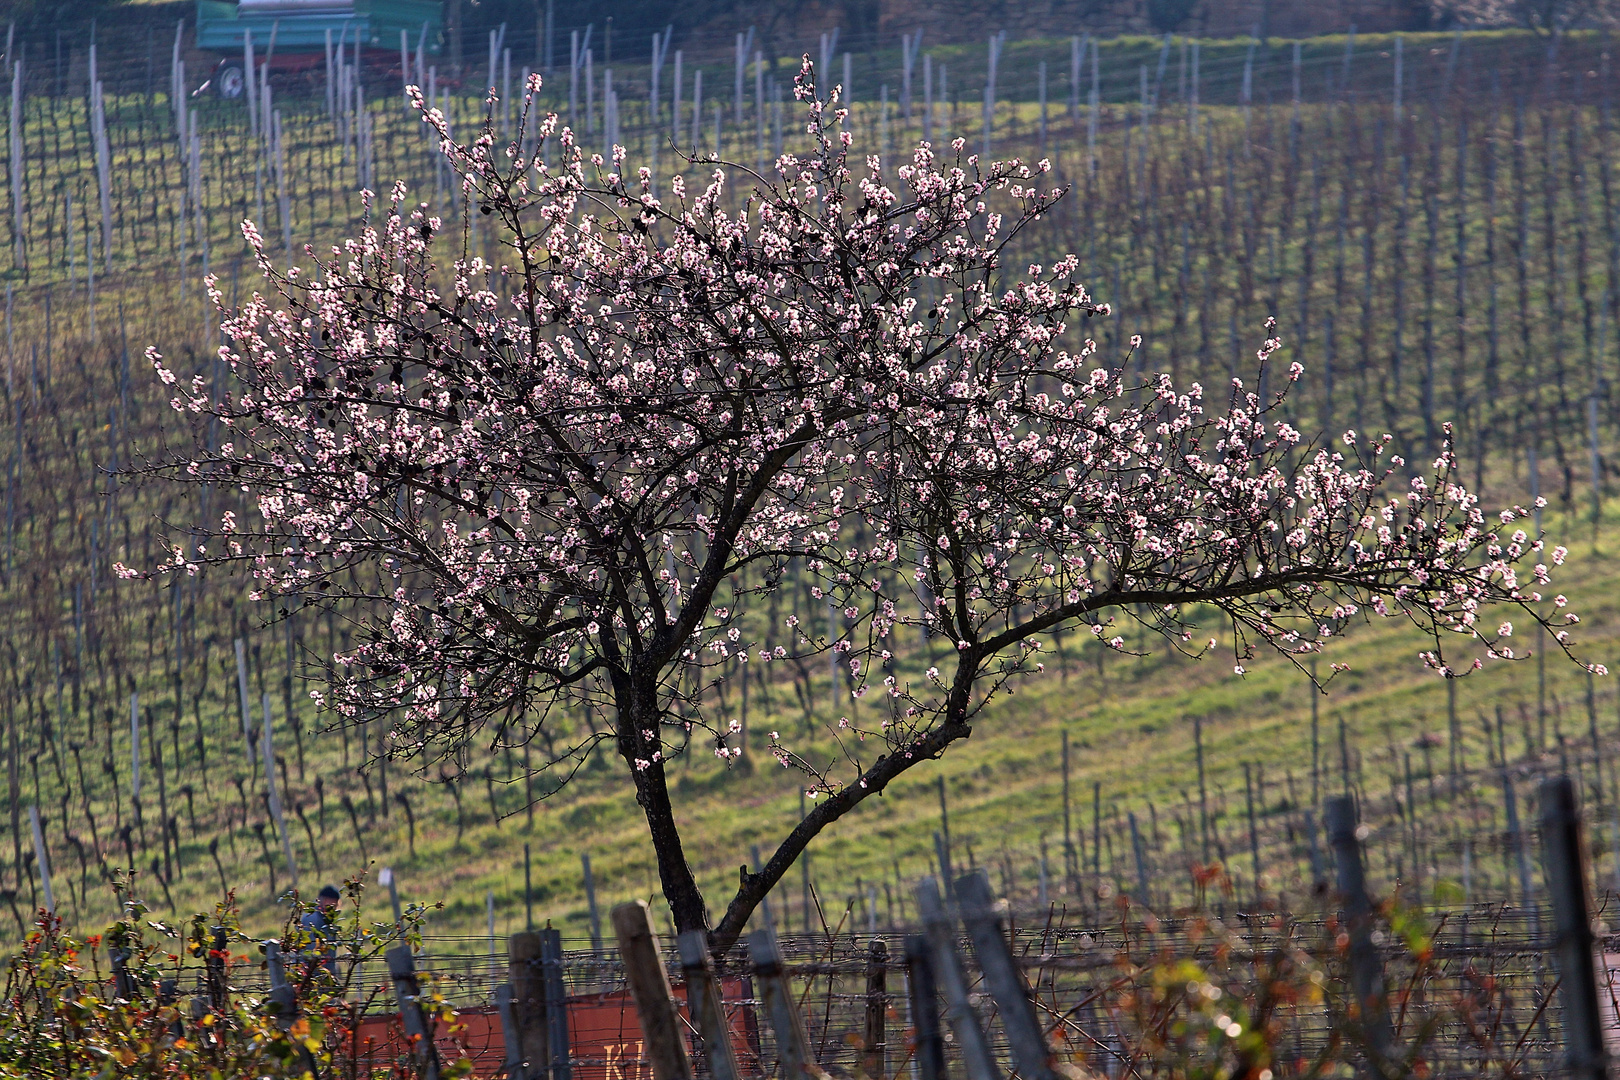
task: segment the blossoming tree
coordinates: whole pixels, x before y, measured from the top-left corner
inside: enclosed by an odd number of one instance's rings
[[[477,741],[499,749],[543,734],[565,746],[548,760],[569,776],[600,740],[611,740],[643,810],[676,928],[706,926],[705,899],[685,856],[665,772],[675,752],[740,753],[738,732],[711,708],[720,681],[817,655],[836,670],[831,765],[771,733],[774,758],[803,772],[814,802],[756,872],[744,868],[710,939],[722,950],[817,833],[910,769],[968,738],[987,703],[1013,679],[1037,671],[1053,633],[1077,624],[1117,649],[1116,619],[1137,618],[1188,654],[1212,652],[1224,627],[1237,671],[1262,646],[1304,663],[1358,617],[1405,619],[1428,635],[1422,661],[1448,678],[1513,651],[1486,605],[1518,607],[1566,642],[1566,615],[1541,598],[1555,554],[1514,526],[1520,508],[1488,520],[1459,479],[1449,448],[1420,470],[1392,455],[1387,438],[1309,439],[1285,422],[1285,397],[1264,400],[1237,382],[1216,392],[1131,373],[1130,357],[1105,357],[1082,332],[1099,306],[1080,283],[1077,258],[1012,265],[1061,195],[1042,164],[979,161],[954,142],[943,161],[925,144],[900,166],[854,157],[837,93],[818,101],[805,66],[798,84],[808,151],[781,156],[765,174],[716,162],[700,188],[585,153],[554,115],[537,119],[517,141],[455,144],[436,111],[423,108],[470,202],[499,231],[502,256],[492,265],[468,252],[447,263],[433,254],[443,222],[396,187],[356,238],[284,273],[259,251],[268,293],[222,311],[228,385],[178,376],[149,354],[196,438],[151,469],[182,481],[237,486],[252,506],[152,573],[238,563],[252,570],[258,600],[341,606],[361,629],[326,708],[342,723],[386,723],[391,754],[444,762]]]

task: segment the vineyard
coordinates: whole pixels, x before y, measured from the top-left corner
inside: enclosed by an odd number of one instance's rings
[[[402,184],[451,223],[438,239],[500,261],[500,236],[469,202],[402,92],[408,77],[467,139],[479,129],[494,85],[493,128],[515,138],[532,48],[497,40],[456,79],[412,43],[383,59],[337,48],[310,73],[256,78],[243,100],[201,92],[215,58],[191,51],[185,24],[121,40],[17,41],[8,57],[6,399],[3,568],[5,753],[10,811],[0,892],[20,933],[43,897],[42,852],[60,913],[87,928],[114,915],[103,868],[134,867],[147,904],[177,919],[235,888],[248,926],[279,925],[278,893],[389,866],[407,900],[444,904],[424,932],[466,944],[545,919],[584,940],[594,919],[585,895],[653,897],[657,881],[638,815],[604,746],[560,789],[560,751],[607,721],[579,707],[553,746],[541,741],[422,771],[386,756],[380,726],[329,729],[310,701],[351,632],[330,614],[264,612],[243,581],[210,574],[156,586],[115,576],[114,563],[149,568],[234,504],[225,489],[190,498],[126,472],[175,440],[163,393],[141,355],[154,344],[178,373],[219,380],[221,335],[204,277],[233,305],[261,285],[238,224],[252,218],[282,266],[360,226],[363,189]],[[1070,192],[1055,209],[1058,234],[1114,314],[1087,326],[1105,354],[1214,388],[1250,376],[1268,316],[1305,373],[1286,406],[1302,431],[1389,432],[1407,459],[1433,457],[1449,424],[1487,505],[1548,499],[1542,526],[1572,551],[1563,589],[1582,600],[1584,648],[1609,662],[1618,631],[1612,544],[1620,298],[1620,177],[1616,176],[1615,70],[1606,38],[1467,34],[1276,42],[1063,38],[966,48],[873,43],[858,54],[807,41],[818,70],[849,81],[854,145],[889,162],[918,140],[1050,161]],[[1121,892],[1168,910],[1203,888],[1188,867],[1222,863],[1230,908],[1310,903],[1327,846],[1314,815],[1323,795],[1353,790],[1374,833],[1372,878],[1424,905],[1538,901],[1542,869],[1528,849],[1535,777],[1563,768],[1580,777],[1601,885],[1620,877],[1620,694],[1533,644],[1534,659],[1452,683],[1423,674],[1417,636],[1378,626],[1352,636],[1337,658],[1351,666],[1322,698],[1285,662],[1259,661],[1238,681],[1218,659],[1199,665],[1158,649],[1127,620],[1125,656],[1082,634],[1058,639],[1058,661],[983,724],[974,755],[904,780],[813,847],[776,903],[776,917],[808,933],[819,911],[874,927],[914,919],[909,882],[942,864],[987,868],[1018,906],[1101,912]],[[738,41],[601,63],[585,48],[547,74],[535,108],[556,109],[596,151],[623,144],[631,165],[702,177],[710,154],[758,171],[800,139],[790,86],[794,57],[764,58]],[[689,851],[701,881],[724,885],[803,805],[802,783],[768,755],[773,729],[831,754],[837,675],[820,659],[722,685],[706,707],[743,725],[746,756],[728,767],[694,742],[671,769],[697,838]],[[911,673],[930,666],[928,645],[914,642],[895,661]]]

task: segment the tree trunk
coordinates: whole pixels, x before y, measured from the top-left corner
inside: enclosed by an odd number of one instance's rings
[[[660,728],[660,713],[656,680],[632,681],[626,678],[619,687],[619,709],[617,744],[635,783],[637,803],[643,808],[657,861],[662,890],[668,902],[677,933],[693,930],[707,930],[704,899],[686,858],[668,792]]]

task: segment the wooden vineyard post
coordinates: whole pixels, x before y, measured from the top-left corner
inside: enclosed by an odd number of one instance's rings
[[[1393,1034],[1390,1022],[1382,962],[1372,936],[1372,903],[1366,888],[1356,808],[1351,796],[1336,796],[1328,798],[1324,807],[1328,835],[1336,859],[1338,885],[1349,931],[1349,960],[1352,993],[1367,1052],[1373,1059],[1373,1075],[1381,1075],[1393,1049]]]
[[[543,970],[541,961],[543,947],[540,933],[528,931],[509,936],[509,982],[511,997],[511,1011],[514,1017],[513,1034],[516,1068],[509,1067],[509,1075],[515,1080],[536,1080],[543,1076],[548,1062],[546,1001]]]
[[[768,929],[750,933],[747,938],[748,950],[766,1012],[776,1040],[778,1075],[783,1080],[798,1080],[803,1077],[827,1080],[827,1075],[812,1059],[807,1035],[793,993],[787,983],[774,935]]]
[[[982,1023],[970,1000],[967,983],[956,948],[956,922],[947,912],[934,878],[924,878],[915,889],[918,906],[932,951],[935,977],[944,993],[947,1013],[963,1058],[968,1080],[1001,1080],[1001,1075],[992,1055]]]
[[[422,1080],[438,1080],[440,1068],[439,1058],[420,1003],[420,986],[414,966],[414,956],[409,945],[399,945],[387,951],[386,958],[396,993],[403,1028],[413,1047],[413,1055],[417,1061],[419,1074]]]
[[[887,1076],[885,1019],[888,1005],[887,980],[888,952],[886,942],[875,937],[869,944],[866,974],[865,1026],[861,1057],[861,1067],[866,1076],[880,1079]]]
[[[676,940],[684,975],[689,1015],[695,1022],[702,1041],[702,1051],[712,1080],[740,1080],[741,1076],[724,1011],[719,987],[709,951],[707,934],[701,930],[690,930],[680,934]]]
[[[1567,1064],[1571,1075],[1584,1080],[1600,1080],[1608,1075],[1597,982],[1581,825],[1573,784],[1566,775],[1545,780],[1541,786],[1541,840],[1555,926],[1554,961],[1558,971]]]
[[[654,1080],[692,1080],[693,1073],[682,1038],[681,1025],[672,1000],[669,982],[654,939],[646,903],[638,900],[614,907],[611,917],[626,978],[644,1038],[645,1052],[651,1063]]]
[[[924,935],[909,935],[904,942],[911,1020],[915,1035],[915,1059],[917,1066],[917,1080],[946,1080],[944,1047],[940,1024],[937,987],[933,972],[930,946]]]
[[[984,872],[979,872],[957,879],[956,894],[964,922],[984,979],[998,1007],[1011,1050],[1018,1075],[1026,1080],[1057,1080],[1049,1045],[1036,1015],[1030,989],[1011,951],[1003,924]]]

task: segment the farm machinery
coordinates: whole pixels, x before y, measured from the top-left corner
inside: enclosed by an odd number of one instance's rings
[[[360,63],[378,67],[407,66],[409,56],[438,56],[443,46],[444,23],[441,0],[198,0],[196,15],[196,48],[222,54],[214,69],[211,84],[216,93],[231,100],[244,95],[249,63],[268,66],[272,72],[293,72],[316,68],[335,53],[352,55]]]

